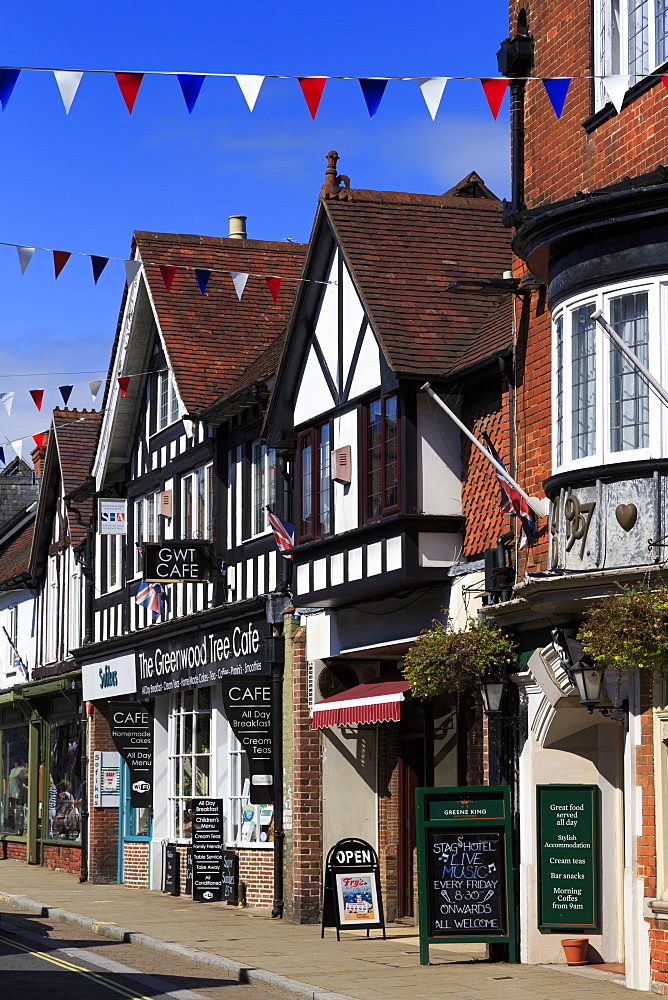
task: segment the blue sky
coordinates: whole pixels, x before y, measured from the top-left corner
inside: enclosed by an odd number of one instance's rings
[[[357,82],[332,80],[326,86],[316,121],[312,122],[296,80],[265,80],[253,114],[249,113],[235,80],[208,78],[190,116],[175,78],[146,77],[130,117],[112,75],[85,75],[68,117],[51,73],[22,73],[5,111],[0,115],[2,215],[0,242],[127,257],[133,229],[227,236],[229,214],[246,214],[250,238],[307,241],[329,149],[340,151],[339,169],[350,176],[353,187],[441,193],[474,168],[500,197],[509,195],[507,102],[494,123],[478,81],[450,81],[434,124],[415,82],[390,82],[376,117],[370,122]],[[261,0],[202,2],[103,0],[57,4],[26,0],[3,11],[2,60],[3,65],[83,69],[304,75],[409,76],[497,75],[495,54],[507,31],[507,6],[500,0],[471,0],[467,5],[420,0],[352,5]],[[11,418],[0,408],[0,444],[47,428],[50,409],[61,402],[56,386],[79,381],[69,405],[89,407],[87,380],[104,377],[124,283],[122,264],[111,261],[95,288],[88,259],[72,257],[56,283],[51,255],[37,252],[22,278],[15,249],[0,245],[0,392],[16,391]],[[41,414],[22,389],[47,388]]]

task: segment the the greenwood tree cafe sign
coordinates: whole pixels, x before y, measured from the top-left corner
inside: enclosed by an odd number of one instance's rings
[[[143,554],[142,575],[144,582],[202,582],[211,580],[211,546],[208,541],[168,541],[160,543],[143,543],[142,548]]]
[[[183,689],[214,684],[226,678],[245,678],[270,675],[271,663],[267,657],[265,640],[270,636],[271,626],[265,621],[246,621],[226,628],[192,632],[166,637],[159,643],[139,648],[135,652],[136,686],[138,697],[148,698]]]
[[[447,941],[509,943],[509,962],[516,962],[515,919],[512,886],[512,863],[509,791],[507,787],[484,786],[480,787],[424,788],[416,789],[420,965],[429,965],[429,945]]]
[[[537,787],[538,851],[539,869],[538,882],[539,928],[591,930],[599,927],[598,904],[599,890],[598,833],[598,789],[592,785],[543,785]]]

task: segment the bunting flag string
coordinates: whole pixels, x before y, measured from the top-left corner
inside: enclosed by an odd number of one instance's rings
[[[140,88],[147,76],[176,76],[189,115],[193,112],[206,77],[235,80],[250,111],[254,110],[265,79],[296,80],[299,84],[311,117],[315,119],[326,83],[330,80],[357,81],[360,85],[370,118],[375,117],[385,93],[388,82],[417,82],[431,117],[434,121],[448,80],[463,81],[480,81],[492,114],[497,119],[509,81],[508,77],[437,76],[398,77],[394,76],[368,78],[343,75],[325,76],[285,75],[276,74],[262,75],[223,73],[187,73],[172,71],[118,71],[94,69],[62,69],[39,67],[0,67],[0,105],[5,110],[22,72],[44,72],[53,74],[67,115],[70,111],[85,74],[113,75],[128,112],[132,115]],[[618,113],[629,84],[629,75],[578,74],[570,77],[543,78],[530,76],[519,78],[528,83],[537,82],[543,84],[557,119],[561,117],[568,88],[573,80],[600,81]],[[661,74],[647,74],[647,78],[661,80],[668,86],[668,77]]]

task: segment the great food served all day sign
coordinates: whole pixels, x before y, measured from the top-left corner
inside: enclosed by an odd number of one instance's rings
[[[539,872],[539,927],[558,928],[596,929],[598,925],[599,867],[598,852],[598,789],[592,785],[545,785],[537,787],[538,844]]]
[[[166,638],[159,643],[137,649],[135,654],[136,688],[139,698],[147,698],[182,689],[210,685],[230,677],[268,676],[271,672],[271,663],[266,658],[264,639],[269,637],[272,627],[265,621],[248,621],[222,628],[190,632]]]

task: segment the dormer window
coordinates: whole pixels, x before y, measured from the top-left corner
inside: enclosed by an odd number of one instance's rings
[[[169,369],[158,372],[157,383],[157,400],[156,429],[159,431],[176,422],[179,416],[179,402],[173,377]]]

